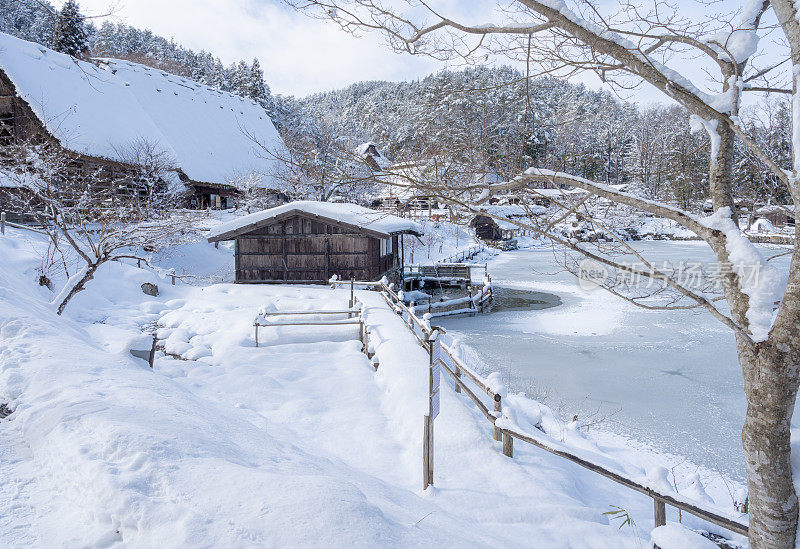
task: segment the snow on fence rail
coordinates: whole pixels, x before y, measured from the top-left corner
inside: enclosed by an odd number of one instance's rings
[[[316,310],[260,312],[253,322],[255,345],[259,347],[258,331],[260,327],[299,326],[328,326],[359,325],[359,340],[362,344],[364,353],[368,354],[368,338],[363,311],[363,305],[352,302],[348,309],[336,310]],[[282,319],[271,322],[268,318],[313,315],[317,316],[338,315],[347,315],[347,318],[332,318],[320,320],[304,320]]]
[[[460,263],[471,259],[487,249],[482,245],[474,245],[461,251],[441,259],[436,262],[439,263]]]
[[[722,511],[711,509],[676,492],[666,493],[647,485],[620,472],[592,461],[591,457],[580,451],[523,431],[502,413],[502,398],[487,379],[483,378],[456,356],[454,350],[441,342],[434,332],[444,332],[443,328],[431,327],[428,314],[420,320],[390,286],[384,284],[381,292],[388,304],[401,318],[420,344],[429,352],[431,367],[440,366],[453,378],[456,393],[464,393],[493,425],[495,440],[502,441],[503,454],[513,459],[513,439],[528,443],[550,453],[566,459],[628,488],[652,498],[654,502],[655,527],[666,525],[666,504],[743,536],[748,536],[749,526],[737,518]],[[466,377],[481,391],[487,394],[493,402],[492,410],[482,401],[462,378]],[[432,477],[432,470],[426,469],[425,478]],[[446,362],[445,356],[452,362],[452,367]]]
[[[6,212],[0,212],[0,234],[5,235],[6,226],[23,230],[26,230],[40,234],[47,234],[46,232],[41,230],[30,227],[22,224],[18,224],[13,222],[7,221],[6,216]]]
[[[461,298],[450,299],[439,301],[434,301],[432,296],[428,297],[427,302],[424,300],[420,302],[412,301],[410,307],[415,314],[420,310],[424,311],[432,317],[436,317],[461,314],[474,314],[478,312],[483,312],[487,306],[493,299],[493,292],[490,279],[487,277],[482,286],[477,287],[469,286],[469,295]],[[401,301],[405,301],[401,291],[397,296]]]

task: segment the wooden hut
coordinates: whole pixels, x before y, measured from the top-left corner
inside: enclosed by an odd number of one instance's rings
[[[476,237],[485,241],[497,241],[510,239],[522,234],[523,230],[520,226],[513,222],[514,220],[524,223],[529,223],[531,217],[544,214],[547,210],[540,205],[515,203],[517,204],[487,205],[478,206],[476,214],[470,222],[470,226],[475,230]]]
[[[489,241],[496,241],[502,239],[502,232],[496,221],[491,216],[484,214],[478,214],[470,221],[470,226],[475,229],[475,234],[478,239]]]
[[[783,228],[789,226],[795,226],[795,219],[792,213],[792,206],[788,205],[767,205],[756,210],[756,217],[766,219],[776,228]]]
[[[208,238],[209,242],[235,240],[235,279],[237,283],[326,283],[334,274],[344,279],[352,278],[369,281],[393,274],[402,267],[403,234],[422,235],[420,226],[412,221],[352,204],[298,201],[245,216],[213,229]]]

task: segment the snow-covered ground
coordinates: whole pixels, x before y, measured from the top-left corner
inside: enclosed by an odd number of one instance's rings
[[[518,443],[513,460],[503,456],[488,424],[470,402],[445,385],[435,435],[435,489],[421,491],[421,435],[427,400],[427,355],[375,292],[360,292],[381,366],[376,373],[360,349],[354,327],[278,327],[261,329],[259,347],[255,347],[251,324],[259,309],[287,310],[344,307],[348,292],[319,287],[170,284],[151,271],[116,263],[105,266],[59,318],[54,314],[48,290],[37,285],[38,241],[13,229],[0,242],[4,266],[0,274],[0,400],[15,411],[0,424],[0,545],[10,547],[123,546],[429,546],[641,547],[649,544],[653,501],[550,454]],[[594,454],[599,460],[638,478],[661,476],[656,458],[623,452],[557,418],[549,408],[511,394],[507,399],[521,424],[540,422],[547,436]],[[197,242],[156,258],[159,266],[206,275],[222,270],[228,250]],[[167,354],[159,353],[154,369],[128,353],[128,343],[146,328],[157,329]],[[630,511],[635,525],[621,528],[605,514],[614,505]],[[159,284],[158,297],[144,296],[139,287],[145,281]],[[684,493],[704,496],[697,484]]]

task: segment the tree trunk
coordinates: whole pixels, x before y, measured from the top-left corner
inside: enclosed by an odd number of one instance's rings
[[[104,261],[98,261],[98,262],[90,264],[82,277],[72,287],[64,298],[60,302],[57,309],[57,314],[61,315],[69,301],[78,293],[84,289],[86,283],[90,281],[97,270]]]
[[[797,372],[800,363],[795,345],[781,346],[768,342],[751,345],[741,340],[738,344],[740,361],[743,371],[748,405],[742,436],[748,479],[750,506],[750,546],[754,549],[770,548],[793,549],[795,545],[798,516],[798,500],[792,480],[790,439],[790,426],[798,387]]]
[[[735,215],[735,209],[732,192],[734,144],[735,137],[733,132],[724,120],[719,120],[716,131],[719,136],[719,148],[715,157],[710,157],[709,174],[709,189],[713,204],[714,211],[728,206]],[[714,148],[712,145],[712,153]]]

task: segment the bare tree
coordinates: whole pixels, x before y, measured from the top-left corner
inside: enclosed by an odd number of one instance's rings
[[[281,191],[293,198],[327,201],[337,198],[358,202],[363,200],[364,196],[375,184],[379,173],[363,157],[356,153],[354,139],[338,135],[334,129],[321,121],[316,121],[312,126],[301,131],[293,131],[287,128],[283,133],[282,145],[277,147],[259,142],[254,136],[249,136],[260,148],[264,158],[273,161],[273,169],[267,174]]]
[[[777,285],[765,260],[740,232],[733,196],[733,151],[736,138],[758,158],[793,198],[792,214],[800,215],[800,122],[794,120],[793,166],[782,166],[753,140],[738,122],[742,94],[752,90],[793,94],[794,112],[800,111],[799,75],[791,68],[800,65],[800,28],[796,6],[791,0],[750,0],[736,13],[716,14],[700,20],[687,14],[685,3],[674,6],[658,0],[649,3],[621,0],[611,16],[588,0],[574,0],[570,5],[560,2],[521,0],[497,9],[505,20],[501,24],[473,25],[455,20],[426,2],[395,2],[387,4],[373,0],[303,0],[292,4],[318,17],[332,19],[348,32],[382,31],[396,50],[446,59],[498,55],[536,65],[540,71],[565,75],[589,70],[620,89],[646,83],[687,109],[695,125],[709,133],[709,191],[716,214],[704,219],[671,204],[648,200],[570,174],[533,168],[507,184],[486,186],[484,195],[515,190],[543,183],[578,187],[602,199],[678,223],[707,242],[717,257],[726,308],[651,263],[617,237],[617,246],[638,260],[643,268],[631,267],[554,233],[551,223],[529,225],[567,248],[608,267],[655,279],[690,303],[652,305],[626,295],[618,286],[602,284],[607,289],[644,307],[702,307],[734,332],[748,406],[742,435],[750,497],[750,539],[752,547],[794,547],[798,520],[798,499],[793,486],[790,457],[790,424],[800,380],[800,340],[795,331],[800,322],[800,246],[794,245],[787,286],[778,293],[770,285]],[[770,43],[771,63],[756,67],[759,37],[778,33],[789,49]],[[715,84],[694,82],[678,69],[686,62],[706,63]],[[744,271],[751,266],[762,270],[759,283],[747,280]],[[762,19],[771,7],[779,23],[763,26]],[[569,213],[582,209],[566,200],[560,202]],[[448,189],[440,186],[441,197],[454,201]],[[791,89],[777,88],[775,83],[792,81]]]
[[[192,231],[196,220],[192,216],[174,211],[162,177],[170,164],[155,145],[135,143],[121,149],[135,156],[142,164],[111,166],[106,164],[90,165],[81,157],[49,141],[16,143],[4,149],[4,160],[0,165],[4,177],[15,182],[20,191],[10,195],[10,206],[18,213],[38,223],[48,235],[51,247],[63,254],[64,243],[78,259],[82,267],[72,275],[53,301],[58,314],[62,313],[71,299],[82,290],[104,263],[128,258],[148,263],[147,254],[172,244]]]

